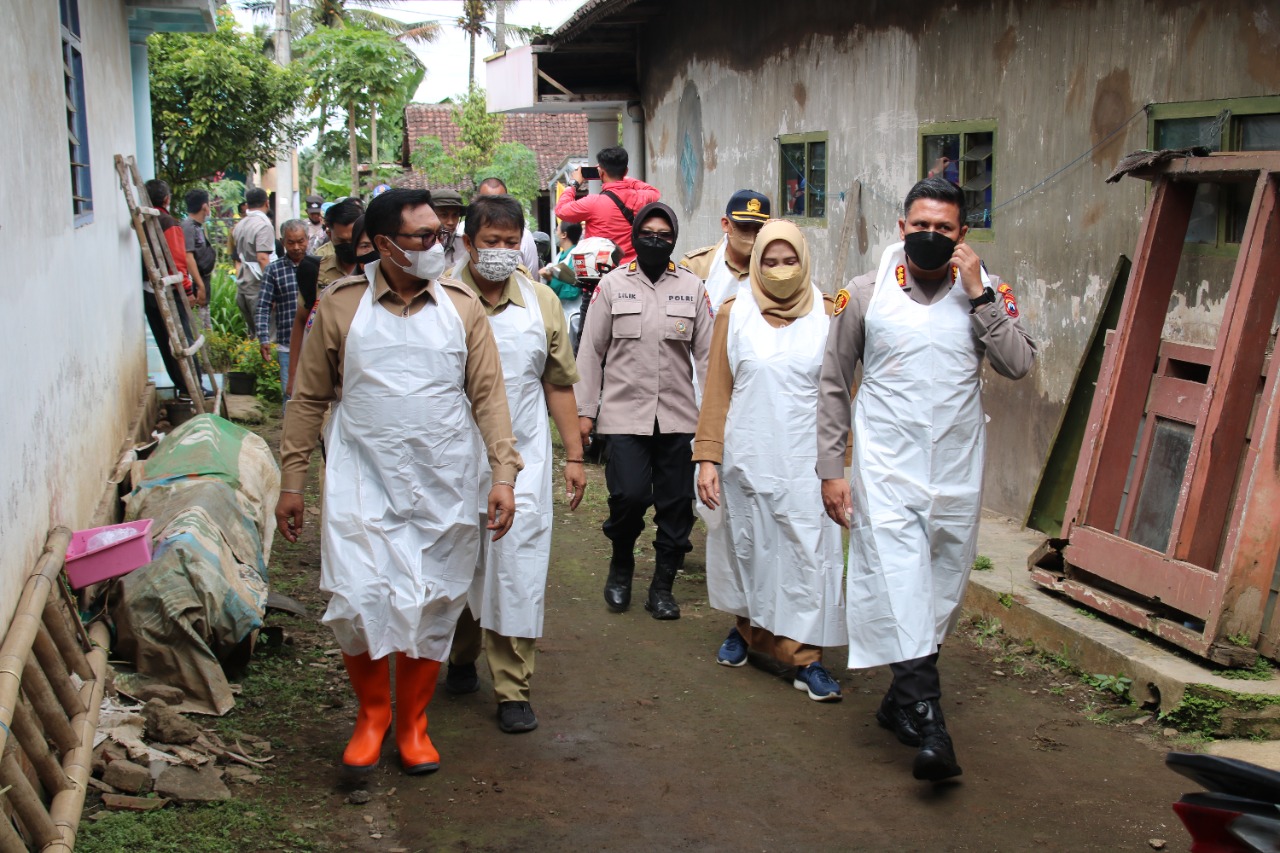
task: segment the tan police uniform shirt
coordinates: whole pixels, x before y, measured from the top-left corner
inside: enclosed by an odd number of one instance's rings
[[[856,368],[862,359],[865,341],[865,319],[876,285],[875,271],[854,278],[836,297],[837,314],[833,317],[824,358],[818,405],[819,436],[816,470],[821,480],[845,477],[846,451],[852,420],[850,401]],[[1000,291],[1001,279],[988,273],[991,288],[996,291],[996,302],[982,305],[971,312],[971,326],[975,349],[981,359],[984,355],[998,374],[1017,380],[1030,372],[1036,353],[1036,345],[1022,327],[1015,304],[1011,313]],[[915,282],[908,273],[902,289],[917,304],[931,305],[945,298],[952,286],[963,286],[945,281],[935,287]],[[840,305],[846,293],[848,304]]]
[[[569,338],[569,332],[559,298],[548,286],[540,282],[535,282],[525,277],[534,288],[547,339],[548,353],[542,376],[542,381],[555,385],[568,387],[576,384],[580,378]],[[486,314],[492,316],[506,311],[511,304],[525,309],[524,298],[516,280],[517,273],[509,277],[496,304],[490,305],[483,296],[471,272],[470,264],[466,264],[459,270],[459,278],[477,297]]]
[[[347,335],[369,281],[364,276],[346,278],[334,285],[319,302],[315,320],[302,348],[292,399],[287,408],[281,444],[282,490],[301,491],[305,483],[310,457],[319,439],[327,407],[341,396]],[[465,329],[468,353],[465,369],[464,389],[488,453],[493,481],[513,482],[523,465],[515,444],[498,349],[480,301],[464,283],[447,281],[427,282],[406,302],[388,285],[379,268],[373,285],[375,306],[401,316],[411,316],[445,295],[452,300]]]
[[[686,253],[681,260],[681,264],[692,271],[705,282],[711,273],[711,266],[716,254],[723,242],[723,241]],[[734,265],[726,252],[723,261],[738,281],[746,280],[749,271],[747,267],[739,268]]]
[[[577,364],[582,378],[575,388],[579,416],[597,419],[597,431],[601,434],[653,435],[655,423],[662,433],[694,433],[698,413],[693,382],[693,366],[696,362],[699,379],[705,381],[712,326],[712,313],[702,281],[692,272],[671,262],[656,282],[651,282],[634,261],[604,276],[592,297],[580,343]]]

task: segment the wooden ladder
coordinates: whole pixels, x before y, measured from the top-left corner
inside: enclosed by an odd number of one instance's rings
[[[109,637],[101,621],[94,623],[89,640],[61,574],[72,531],[62,527],[54,528],[32,574],[28,577],[15,616],[0,647],[0,853],[72,851],[91,770],[93,743],[105,686]]]
[[[117,154],[114,159],[120,183],[141,248],[144,267],[166,327],[171,352],[178,361],[196,414],[221,411],[223,406],[222,393],[205,347],[205,338],[201,333],[191,342],[180,322],[177,299],[182,299],[188,316],[198,329],[197,315],[188,299],[184,286],[185,276],[178,268],[159,225],[160,210],[139,203],[134,196],[135,190],[140,198],[150,201],[133,156],[124,156]],[[197,354],[215,396],[212,408],[206,403],[194,360]],[[165,342],[157,341],[157,346],[166,346]]]

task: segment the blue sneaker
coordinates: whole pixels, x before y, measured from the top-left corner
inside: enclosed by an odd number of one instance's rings
[[[722,665],[733,667],[739,667],[747,663],[748,653],[748,644],[735,627],[731,630],[721,646],[717,654],[717,662]]]
[[[803,667],[797,668],[793,683],[794,688],[807,692],[810,699],[822,702],[839,702],[842,698],[839,684],[833,679],[820,662],[815,662]]]

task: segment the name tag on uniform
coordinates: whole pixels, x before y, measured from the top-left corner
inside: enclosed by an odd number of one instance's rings
[[[668,301],[693,304],[696,302],[696,296],[689,294],[668,294]]]
[[[636,300],[639,298],[637,293],[620,292],[613,295],[613,300]]]

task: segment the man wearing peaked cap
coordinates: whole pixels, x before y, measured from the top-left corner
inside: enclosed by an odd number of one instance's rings
[[[458,228],[465,206],[461,196],[456,190],[443,189],[431,191],[431,205],[441,223],[440,230],[440,242],[445,254],[447,269],[452,270],[465,259],[466,251],[462,245],[462,235]]]
[[[731,196],[721,221],[724,238],[718,243],[689,252],[682,258],[681,263],[704,281],[713,313],[747,281],[749,261],[756,236],[763,225],[770,218],[771,208],[770,201],[765,195],[750,189],[741,189]]]
[[[323,215],[324,198],[319,195],[309,195],[306,199],[306,213],[307,219],[305,224],[308,243],[307,252],[313,252],[321,245],[328,240],[328,235],[325,229]]]

